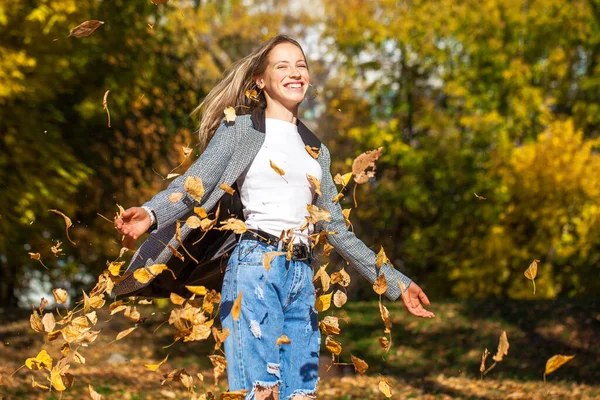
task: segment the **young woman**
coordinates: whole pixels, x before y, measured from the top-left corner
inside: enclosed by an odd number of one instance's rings
[[[309,235],[325,230],[330,244],[371,283],[382,273],[388,281],[387,298],[394,300],[400,296],[409,313],[419,317],[434,317],[421,304],[430,305],[427,297],[418,285],[388,264],[376,268],[375,254],[346,227],[340,204],[331,200],[338,194],[330,172],[330,152],[298,118],[298,107],[306,95],[310,82],[309,68],[301,46],[294,39],[281,35],[266,41],[255,51],[235,64],[220,83],[212,90],[202,104],[203,116],[200,128],[200,142],[205,148],[199,159],[180,177],[143,206],[127,209],[115,223],[119,231],[135,239],[147,231],[151,233],[134,257],[127,272],[130,276],[117,286],[117,294],[139,293],[144,285],[130,278],[132,270],[172,260],[172,252],[163,243],[179,246],[174,237],[176,221],[185,221],[198,205],[212,211],[223,206],[223,199],[234,197],[238,200],[248,231],[241,235],[215,238],[199,243],[196,247],[213,250],[202,255],[203,260],[214,260],[234,246],[228,261],[222,286],[220,316],[223,327],[230,330],[225,346],[230,391],[248,389],[247,399],[316,399],[320,341],[311,263],[312,259]],[[205,193],[199,202],[185,192],[184,183],[189,176],[201,178]],[[307,204],[329,211],[331,218],[306,226]],[[274,256],[268,270],[263,267],[263,259],[266,252],[285,252],[291,246],[293,258],[288,261],[285,255]],[[222,122],[223,110],[234,106],[239,115],[233,123]],[[241,296],[241,313],[235,320],[232,315],[232,305]],[[307,174],[320,181],[321,195],[316,194]],[[193,230],[183,224],[179,237],[185,241]],[[182,193],[184,198],[174,203],[169,200],[171,193]],[[235,188],[234,196],[225,193],[223,184]],[[291,343],[276,344],[281,335],[286,335]],[[257,99],[247,95],[247,90],[256,90]],[[316,148],[310,155],[305,146]],[[280,240],[284,235],[289,241]]]

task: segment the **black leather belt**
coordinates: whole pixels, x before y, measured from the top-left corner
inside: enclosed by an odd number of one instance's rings
[[[280,240],[279,237],[273,235],[261,230],[249,229],[241,235],[241,239],[247,239],[256,240],[270,245],[277,246]],[[292,258],[296,260],[307,260],[312,261],[312,253],[308,246],[303,243],[293,244],[292,251]]]

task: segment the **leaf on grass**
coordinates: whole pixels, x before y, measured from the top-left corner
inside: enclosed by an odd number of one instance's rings
[[[388,288],[388,284],[386,279],[384,273],[381,273],[378,278],[374,281],[373,286],[374,291],[378,294],[381,295],[386,292]]]
[[[320,153],[320,149],[316,147],[308,146],[310,145],[305,145],[305,148],[308,153],[315,159],[317,159],[318,158]]]
[[[228,185],[229,184],[223,183],[219,185],[219,188],[226,192],[227,193],[231,195],[233,195],[235,192],[235,190]]]
[[[283,252],[271,251],[273,252],[268,252],[264,253],[263,260],[263,266],[267,272],[270,269],[272,260],[276,257],[281,256],[286,254],[287,253]]]
[[[184,188],[187,193],[195,200],[200,203],[202,198],[204,194],[204,189],[202,181],[199,177],[188,176],[184,183]]]
[[[379,252],[376,257],[376,264],[377,268],[381,268],[382,265],[386,263],[389,264],[390,262],[389,258],[386,255],[383,246],[382,246]]]
[[[337,290],[333,296],[333,302],[336,307],[341,308],[347,301],[347,294],[340,290]]]
[[[109,92],[109,90],[107,90],[104,95],[103,102],[102,101],[103,107],[106,110],[108,118],[108,122],[107,124],[109,128],[111,127],[110,120],[110,114],[107,103],[107,99]]]
[[[285,171],[280,168],[271,160],[270,161],[270,165],[273,170],[279,175],[281,176],[285,175]]]
[[[500,335],[498,347],[497,352],[493,357],[494,361],[498,362],[502,361],[504,356],[508,354],[509,344],[507,337],[506,331],[503,331],[501,335]]]
[[[392,396],[391,387],[388,381],[382,376],[381,375],[378,386],[379,389],[386,397],[391,398]]]
[[[315,193],[321,196],[322,196],[322,194],[320,188],[320,182],[315,176],[308,174],[306,174],[310,182],[315,188]]]
[[[230,218],[226,220],[221,222],[221,227],[217,229],[220,230],[230,230],[237,234],[242,234],[247,231],[247,227],[244,221],[240,220],[236,218]]]
[[[138,326],[134,326],[121,332],[117,335],[116,340],[119,340],[125,337],[135,330],[137,327]]]
[[[341,353],[342,349],[341,343],[334,340],[331,336],[327,336],[326,339],[325,344],[327,349],[333,354],[338,355]]]
[[[172,273],[174,279],[176,280],[176,277],[172,270],[171,270],[164,264],[154,264],[150,266],[137,269],[133,274],[134,279],[143,284],[150,282],[153,278],[165,271],[168,271]]]
[[[362,374],[364,374],[368,368],[368,364],[363,360],[359,358],[352,355],[351,354],[351,359],[357,373]]]
[[[354,176],[354,181],[358,184],[363,184],[368,182],[369,178],[374,177],[376,168],[375,166],[375,162],[381,155],[383,148],[383,146],[375,150],[368,151],[360,155],[354,160],[352,168],[352,173]]]
[[[102,396],[94,390],[94,389],[91,384],[88,384],[88,389],[92,400],[102,400]]]
[[[91,35],[97,28],[104,24],[104,21],[94,20],[89,20],[84,22],[72,29],[67,37],[78,37],[76,38],[85,37]]]
[[[236,112],[234,108],[232,107],[228,107],[224,109],[225,119],[228,123],[231,123],[235,122],[236,118]]]
[[[66,227],[65,229],[67,237],[67,238],[71,244],[76,245],[76,243],[70,239],[68,229],[72,226],[72,222],[70,218],[63,213],[55,209],[51,209],[47,211],[49,211],[57,214],[62,216],[64,219]]]
[[[169,199],[171,202],[175,203],[179,201],[180,201],[183,196],[183,193],[179,192],[175,192],[170,194]]]
[[[179,295],[175,293],[170,293],[170,299],[173,304],[177,305],[181,305],[185,302],[185,298],[184,298]]]
[[[535,260],[530,264],[528,268],[524,273],[525,277],[531,280],[532,280],[533,286],[533,293],[534,295],[536,291],[535,284],[535,278],[537,275],[538,266],[537,263],[541,261],[537,259],[533,259]]]
[[[282,344],[291,344],[291,340],[284,334],[283,334],[277,339],[276,343],[276,346],[278,346]]]
[[[545,376],[555,371],[563,365],[575,357],[575,355],[571,356],[560,355],[556,355],[548,359],[545,367],[544,378],[545,380]]]
[[[323,312],[329,309],[331,304],[332,295],[334,294],[330,293],[328,294],[322,295],[317,298],[315,302],[315,309],[319,312]]]
[[[154,371],[158,370],[160,366],[164,364],[167,360],[169,356],[168,354],[163,360],[156,364],[144,364],[146,368],[147,368],[152,371]]]
[[[186,286],[188,285],[184,286],[192,293],[196,295],[203,296],[207,294],[207,288],[203,286]]]
[[[241,306],[242,298],[243,293],[240,291],[233,305],[231,310],[231,314],[233,318],[236,322],[239,318],[241,310]]]
[[[320,221],[324,221],[329,222],[331,221],[330,216],[331,218],[331,215],[329,211],[325,209],[321,209],[315,205],[311,204],[307,204],[306,207],[309,213],[310,217],[310,222],[314,224],[315,224]]]

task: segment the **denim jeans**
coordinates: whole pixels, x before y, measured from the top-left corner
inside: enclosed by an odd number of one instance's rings
[[[228,328],[230,333],[224,344],[228,364],[227,373],[230,391],[248,389],[246,399],[254,399],[256,390],[263,388],[272,388],[279,393],[282,400],[298,394],[316,399],[320,343],[317,312],[314,308],[315,296],[312,267],[305,261],[295,260],[287,261],[285,255],[274,257],[268,272],[263,265],[263,257],[266,252],[277,251],[277,247],[258,241],[245,239],[240,241],[231,254],[226,270],[222,290],[220,318],[223,328]],[[238,320],[233,320],[231,309],[240,292],[242,293],[241,312]],[[292,343],[276,345],[277,340],[285,334]]]

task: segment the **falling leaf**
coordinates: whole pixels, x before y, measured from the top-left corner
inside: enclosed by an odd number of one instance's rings
[[[190,292],[196,295],[203,296],[207,294],[207,288],[203,286],[185,286]]]
[[[352,355],[351,354],[351,359],[357,373],[362,374],[364,374],[368,368],[368,364],[363,360],[359,358]]]
[[[94,325],[97,323],[98,319],[96,312],[97,311],[92,311],[92,312],[85,314],[85,315],[92,324]]]
[[[342,349],[341,343],[338,342],[334,340],[331,336],[327,336],[326,339],[325,344],[327,349],[333,354],[338,355],[341,353]]]
[[[384,147],[380,147],[376,150],[368,151],[360,155],[354,160],[352,168],[352,173],[354,176],[354,181],[358,184],[363,184],[368,182],[369,178],[374,177],[375,173],[375,162],[381,155],[383,148]]]
[[[270,165],[273,170],[278,174],[281,176],[285,175],[285,172],[275,164],[274,163],[274,162],[270,160]]]
[[[480,372],[482,373],[486,371],[485,363],[490,353],[489,352],[487,348],[483,351],[480,367]]]
[[[51,209],[47,211],[49,211],[57,214],[62,216],[64,219],[66,226],[66,232],[67,238],[71,244],[76,245],[76,243],[71,240],[69,236],[68,229],[72,226],[72,222],[70,218],[63,213],[59,211],[54,209]]]
[[[382,273],[381,273],[378,278],[374,281],[373,286],[374,291],[378,294],[381,295],[386,292],[388,288],[388,284],[384,274]]]
[[[276,343],[276,346],[278,346],[282,344],[291,344],[291,340],[284,334],[283,334],[277,339]]]
[[[344,187],[348,184],[352,177],[352,172],[350,172],[343,175],[340,175],[339,173],[335,175],[334,180],[335,183]]]
[[[276,257],[281,256],[287,254],[284,252],[265,252],[263,258],[263,266],[267,272],[270,269],[272,260]]]
[[[134,279],[143,284],[150,282],[154,277],[160,274],[165,271],[169,271],[173,274],[173,278],[176,280],[175,274],[164,264],[153,264],[152,266],[137,269],[133,274]]]
[[[389,351],[391,344],[388,339],[389,338],[383,337],[379,337],[378,340],[382,349],[385,351]]]
[[[315,205],[311,204],[307,204],[306,207],[309,213],[311,221],[311,223],[315,224],[320,221],[325,221],[330,222],[330,219],[331,215],[329,211],[325,209],[321,209],[319,208]]]
[[[163,179],[167,180],[171,180],[170,179],[180,176],[182,174],[176,173],[170,173]]]
[[[242,389],[237,391],[231,392],[222,392],[220,396],[219,400],[244,400],[246,397],[246,393],[249,391],[245,389]]]
[[[175,293],[171,293],[170,295],[170,299],[173,304],[177,305],[181,305],[185,302],[185,298],[182,297]]]
[[[49,386],[40,384],[39,383],[35,381],[34,377],[32,375],[32,382],[31,386],[34,388],[39,388],[45,390],[50,390]]]
[[[233,305],[231,310],[231,314],[233,318],[236,322],[239,318],[241,310],[242,294],[244,293],[240,292],[239,293]]]
[[[313,282],[320,280],[324,292],[327,292],[329,289],[331,281],[331,279],[325,268],[328,264],[321,266],[316,274],[314,275]]]
[[[214,327],[212,327],[211,332],[212,330],[213,337],[215,341],[215,345],[214,350],[217,351],[221,346],[230,334],[230,330],[227,328],[220,330]]]
[[[135,330],[137,327],[138,326],[134,326],[121,332],[117,335],[116,340],[119,340],[125,337]]]
[[[208,215],[207,214],[205,209],[201,207],[194,207],[194,213],[198,215],[201,218],[207,218]]]
[[[43,296],[40,300],[40,304],[39,304],[38,308],[40,315],[42,314],[47,304],[48,304],[48,300],[46,300]]]
[[[166,246],[170,249],[174,256],[181,260],[182,261],[184,261],[184,257],[176,248],[171,245]]]
[[[308,174],[306,174],[308,179],[315,188],[315,193],[321,196],[322,194],[320,188],[320,182],[315,176]]]
[[[201,221],[197,216],[193,215],[189,217],[188,217],[185,223],[192,229],[196,229],[200,227],[201,227]]]
[[[340,199],[344,197],[344,193],[338,193],[332,200],[333,203],[338,203]]]
[[[392,323],[390,318],[390,314],[386,306],[381,303],[381,301],[379,301],[380,314],[386,328],[384,333],[391,333]]]
[[[245,91],[245,97],[253,101],[258,101],[258,94],[256,90],[252,89]]]
[[[547,362],[545,368],[544,377],[544,381],[546,380],[546,376],[551,373],[555,371],[563,365],[575,357],[575,355],[571,356],[560,355],[556,355],[547,360]]]
[[[107,99],[109,92],[109,90],[107,90],[104,95],[103,102],[103,108],[106,110],[108,118],[108,125],[109,129],[111,127],[110,120],[110,113],[107,104]]]
[[[213,372],[215,381],[215,386],[216,384],[219,376],[224,373],[227,367],[227,363],[226,359],[222,356],[216,355],[212,355],[208,356],[214,368]]]
[[[39,370],[43,368],[47,369],[49,371],[51,370],[53,361],[49,354],[45,350],[41,350],[35,358],[28,358],[25,362],[26,367],[32,370]]]
[[[315,159],[317,159],[318,158],[320,153],[320,149],[316,147],[308,146],[310,145],[305,145],[305,148],[308,153]]]
[[[343,209],[342,211],[345,221],[347,227],[348,227],[352,224],[351,223],[349,219],[350,214],[351,210],[352,209]]]
[[[322,295],[317,298],[315,302],[315,309],[319,312],[323,312],[329,309],[331,304],[332,294],[333,293],[329,293],[329,294]]]
[[[392,396],[391,388],[389,382],[382,376],[381,375],[378,386],[379,389],[386,397],[391,398]]]
[[[202,181],[199,177],[188,176],[185,181],[184,188],[189,195],[199,203],[200,203],[202,198],[204,194],[204,189]]]
[[[480,200],[486,200],[486,198],[477,194],[478,193],[474,193],[475,196]]]
[[[497,353],[493,356],[493,360],[497,362],[498,362],[502,361],[504,356],[508,354],[509,344],[507,337],[506,331],[503,331],[501,335],[500,335]]]
[[[221,222],[222,227],[218,228],[220,230],[231,230],[235,233],[237,234],[241,234],[247,231],[247,227],[244,221],[240,220],[236,218],[230,218],[226,220]]]
[[[62,243],[61,241],[57,241],[57,242],[53,247],[52,245],[51,250],[56,257],[58,257],[60,256],[62,251],[63,251],[61,248]]]
[[[341,308],[347,301],[347,297],[346,293],[342,292],[343,291],[337,290],[333,296],[333,302],[336,307]]]
[[[30,317],[30,325],[33,330],[39,333],[44,333],[45,331],[43,323],[41,318],[37,311],[32,306],[32,314]]]
[[[139,322],[141,316],[136,307],[128,306],[125,308],[124,315],[125,317],[135,322]]]
[[[537,274],[538,267],[537,263],[541,261],[537,259],[533,259],[535,260],[530,264],[528,268],[524,273],[525,277],[531,280],[532,280],[533,286],[533,294],[535,294],[536,290],[535,284],[535,280],[534,280]]]
[[[112,276],[119,276],[120,271],[121,267],[126,263],[124,261],[120,262],[118,262],[112,261],[107,267],[107,268],[109,272]]]
[[[89,36],[91,34],[99,27],[105,23],[103,21],[93,20],[89,20],[84,22],[72,29],[71,28],[70,34],[66,37],[77,37],[77,38]]]
[[[39,261],[42,266],[46,269],[49,270],[47,266],[42,262],[41,257],[39,253],[35,253],[29,252],[30,258],[34,260]]]
[[[346,272],[344,268],[343,267],[340,271],[334,272],[331,276],[331,284],[339,284],[343,287],[348,287],[351,281],[350,275]]]
[[[56,325],[56,322],[53,314],[51,313],[46,313],[42,319],[42,323],[44,327],[45,332],[53,332]]]
[[[160,366],[164,364],[167,360],[169,356],[168,354],[163,360],[156,364],[144,364],[146,368],[147,368],[152,371],[154,371],[158,370]]]
[[[337,317],[333,316],[326,316],[323,320],[319,322],[319,326],[322,334],[329,335],[333,334],[338,335],[340,334],[339,321]]]
[[[386,263],[388,263],[389,265],[390,261],[388,257],[387,257],[383,248],[383,245],[376,257],[376,264],[377,268],[381,268],[382,265]]]
[[[231,123],[235,122],[236,118],[236,112],[234,108],[232,107],[228,107],[224,109],[225,119],[228,123]]]
[[[169,200],[174,203],[178,202],[183,197],[183,193],[179,192],[173,192],[175,193],[171,193],[169,197]]]
[[[91,384],[88,384],[88,389],[92,400],[102,400],[102,396],[94,390],[94,389]]]
[[[228,185],[229,184],[223,183],[219,185],[219,188],[223,190],[227,193],[231,195],[233,195],[235,192],[235,190]]]

